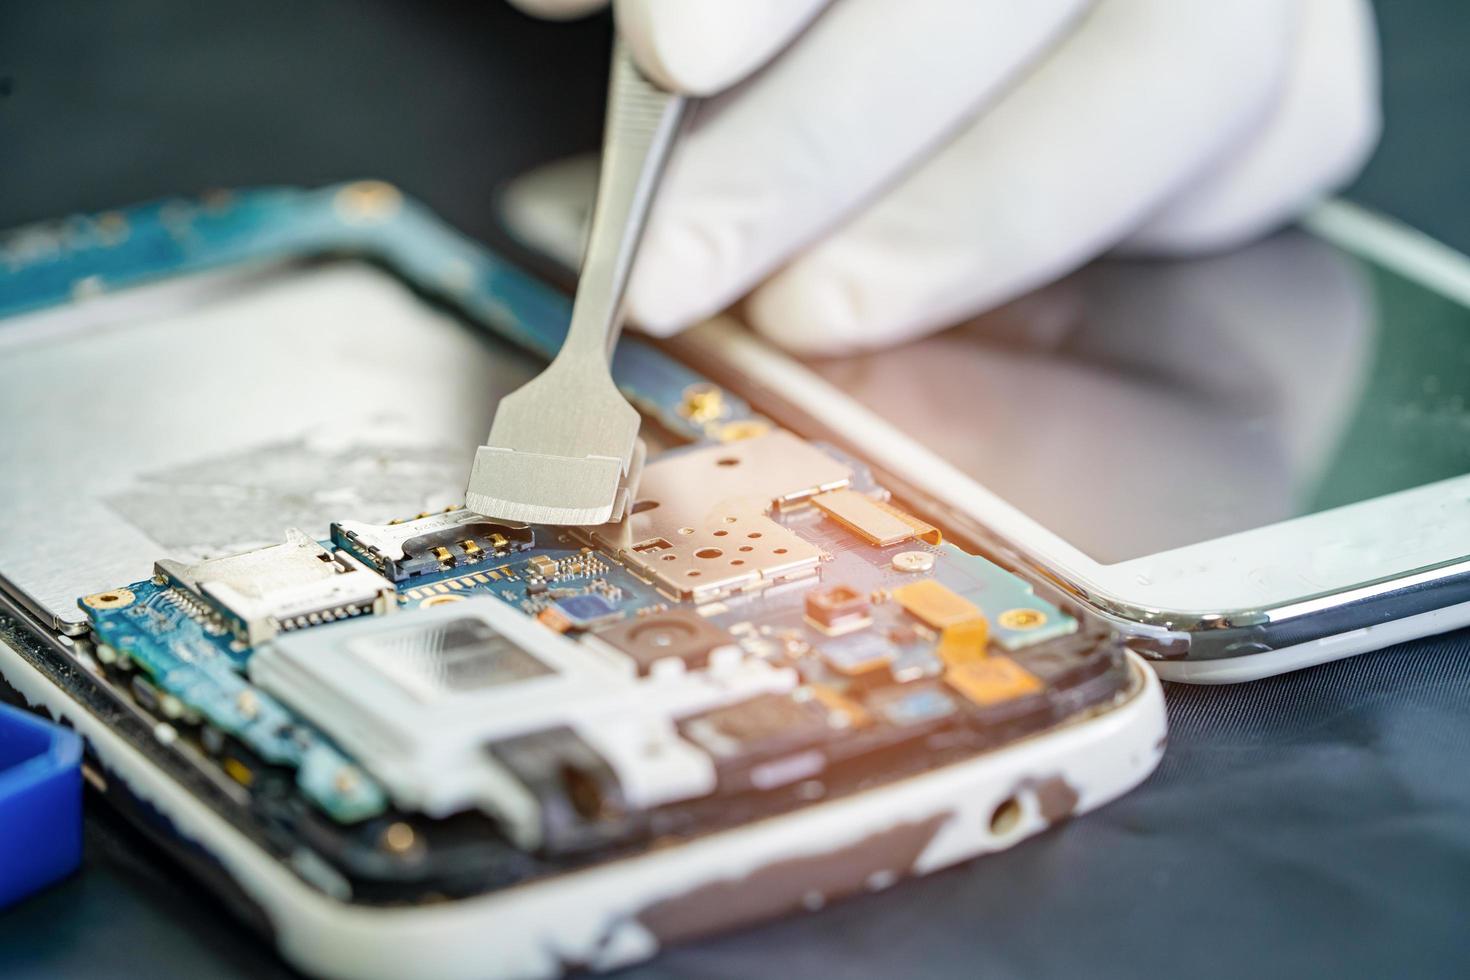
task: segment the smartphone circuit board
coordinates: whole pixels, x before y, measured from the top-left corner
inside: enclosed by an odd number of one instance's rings
[[[98,672],[267,823],[313,844],[357,900],[399,902],[477,893],[675,838],[692,836],[854,792],[1009,743],[1122,698],[1129,674],[1119,651],[1004,569],[942,540],[939,530],[897,506],[858,462],[784,431],[753,423],[734,441],[699,444],[666,453],[648,465],[633,512],[620,524],[574,529],[508,524],[456,509],[380,524],[343,516],[326,541],[288,530],[279,546],[189,564],[160,559],[151,577],[83,598]]]
[[[1104,800],[1148,770],[1161,746],[1151,683],[1105,627],[1037,594],[1006,570],[943,539],[938,520],[891,496],[854,458],[777,428],[739,397],[645,338],[624,337],[611,357],[616,384],[642,415],[651,453],[627,520],[605,527],[557,528],[492,522],[458,507],[466,462],[495,403],[559,350],[569,317],[568,297],[446,226],[386,184],[363,182],[312,191],[265,190],[161,202],[24,230],[14,238],[0,318],[19,312],[10,386],[23,404],[32,379],[65,377],[78,397],[55,400],[48,432],[80,441],[64,454],[23,426],[12,443],[0,615],[9,696],[74,724],[87,737],[89,782],[252,924],[313,968],[343,973],[339,953],[361,964],[460,958],[536,974],[629,962],[660,945],[862,891],[1004,847]],[[425,943],[424,923],[460,947]]]

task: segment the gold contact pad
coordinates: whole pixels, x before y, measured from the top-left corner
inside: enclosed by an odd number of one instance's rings
[[[812,503],[829,517],[875,546],[886,546],[917,538],[936,545],[941,542],[941,535],[934,527],[891,505],[850,489],[839,489],[812,497]]]
[[[942,631],[937,651],[940,658],[947,665],[954,666],[986,658],[988,638],[988,623],[983,617],[948,626]]]
[[[949,666],[944,675],[945,682],[972,703],[982,706],[988,706],[1018,699],[1042,691],[1044,686],[1041,680],[1007,657],[996,656]]]
[[[988,639],[988,622],[980,608],[935,579],[924,579],[897,587],[892,594],[895,601],[910,614],[928,626],[940,632],[939,655],[946,664],[955,665],[985,658]]]
[[[948,627],[983,618],[983,613],[978,606],[935,579],[923,579],[896,587],[892,593],[893,598],[901,607],[931,628],[941,631]]]

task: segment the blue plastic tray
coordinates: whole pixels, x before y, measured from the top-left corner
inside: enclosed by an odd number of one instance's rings
[[[82,752],[81,740],[75,733],[19,709],[0,704],[0,909],[73,871],[80,863],[82,835],[81,814],[82,786],[80,765]]]

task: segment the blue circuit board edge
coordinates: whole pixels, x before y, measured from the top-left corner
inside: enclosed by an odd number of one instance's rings
[[[127,607],[115,609],[82,608],[91,617],[100,660],[141,672],[157,690],[150,693],[164,715],[187,719],[195,713],[223,732],[234,736],[266,762],[295,769],[300,792],[334,818],[348,823],[381,813],[388,803],[382,789],[328,740],[283,705],[250,683],[243,674],[250,651],[234,642],[226,630],[212,630],[194,614],[175,589],[149,579],[126,586],[133,598]]]
[[[356,257],[383,264],[426,293],[443,298],[479,325],[540,356],[549,358],[559,349],[569,320],[571,299],[446,224],[426,208],[382,182],[362,181],[317,189],[269,188],[216,192],[197,199],[170,199],[23,227],[0,234],[0,319],[69,302],[77,298],[231,266],[332,256]],[[701,415],[688,410],[689,393],[707,383],[698,374],[637,337],[624,336],[613,356],[613,374],[628,399],[674,434],[696,440],[715,438],[723,426],[755,418],[748,403],[724,391],[715,412]]]

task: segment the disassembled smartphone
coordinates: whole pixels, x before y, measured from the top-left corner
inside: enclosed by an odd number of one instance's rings
[[[385,185],[367,183],[313,192],[267,191],[170,202],[19,231],[0,243],[0,387],[8,421],[0,435],[0,671],[19,700],[72,724],[88,741],[90,780],[309,973],[333,976],[487,977],[610,968],[651,955],[664,944],[870,890],[1007,846],[1136,786],[1159,761],[1166,729],[1158,680],[1100,621],[1041,580],[1034,583],[947,539],[950,528],[875,481],[862,453],[804,439],[648,343],[625,337],[614,370],[655,445],[630,516],[621,524],[572,530],[490,521],[459,508],[470,458],[501,394],[515,389],[560,342],[567,299],[451,231]]]
[[[882,484],[1014,565],[1050,582],[1115,626],[1165,679],[1199,682],[1247,681],[1470,624],[1470,260],[1425,237],[1345,202],[1331,202],[1308,216],[1302,227],[1224,255],[1163,262],[1108,259],[968,324],[878,353],[798,362],[725,316],[676,340],[674,353],[788,425],[864,456]],[[594,172],[586,159],[549,166],[514,183],[506,196],[505,221],[520,239],[566,264],[573,263]]]

